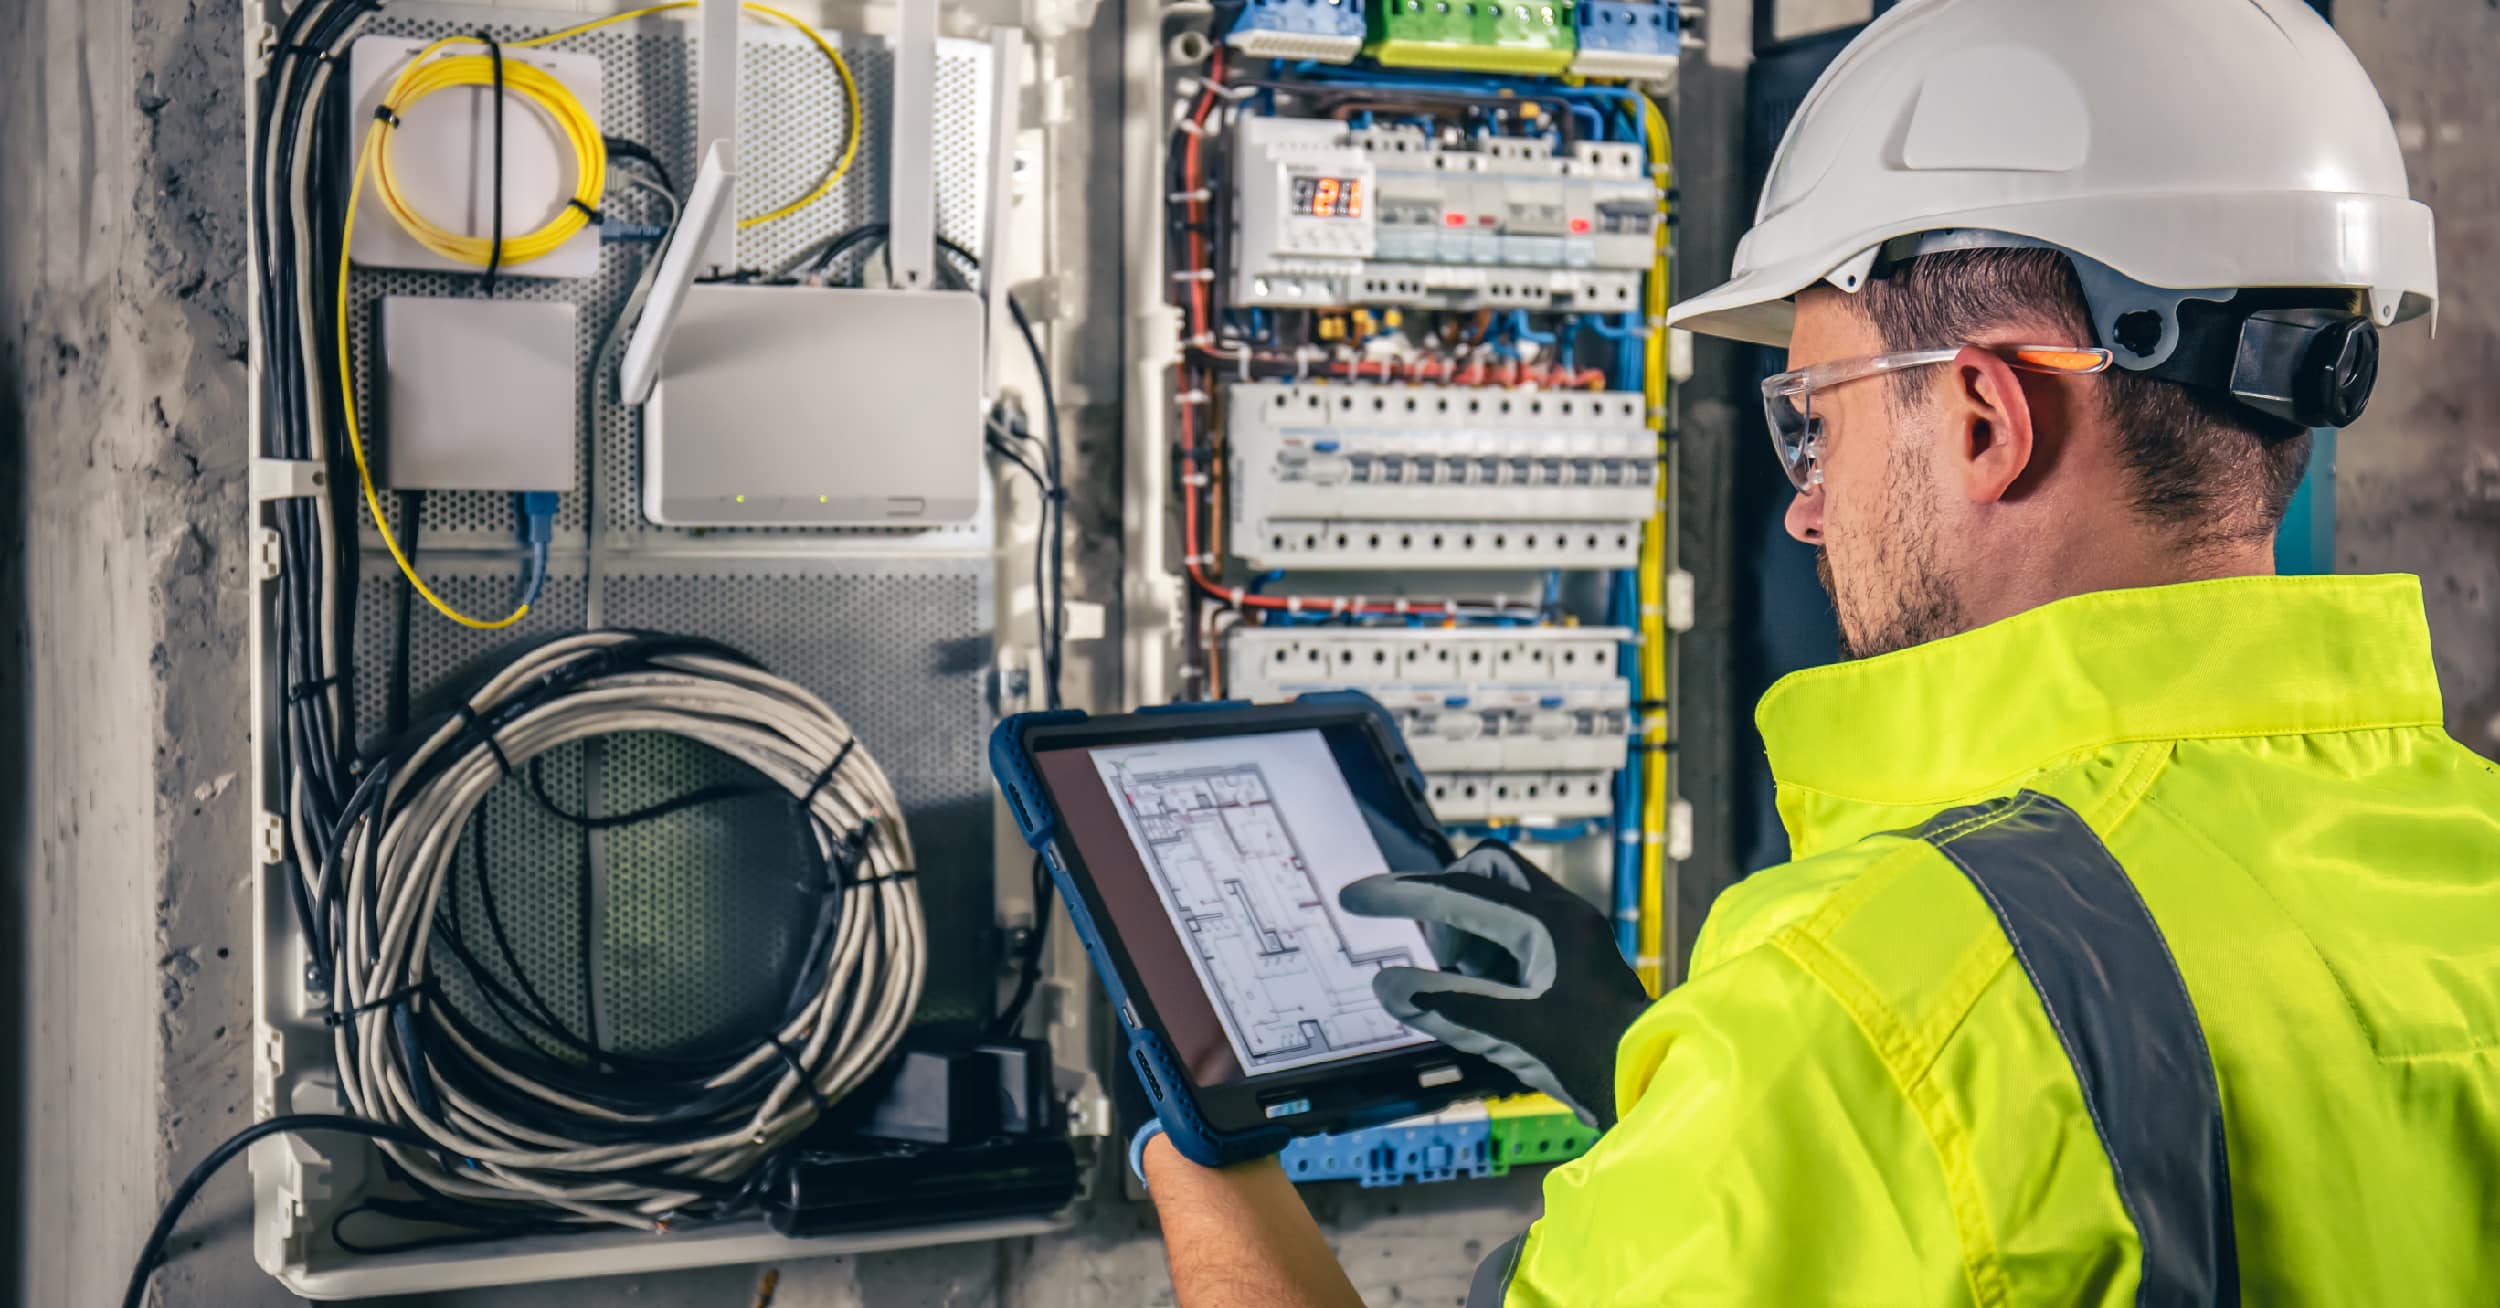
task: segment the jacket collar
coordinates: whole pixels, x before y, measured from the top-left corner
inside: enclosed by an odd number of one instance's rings
[[[2441,724],[2443,716],[2419,582],[2411,576],[2239,578],[2074,596],[1959,635],[1880,657],[1797,672],[1771,687],[1756,711],[1798,858],[1881,825],[1819,819],[1857,808],[1878,824],[1908,820],[1885,809],[1934,809],[2003,792],[2053,760],[2128,741],[2317,733]]]

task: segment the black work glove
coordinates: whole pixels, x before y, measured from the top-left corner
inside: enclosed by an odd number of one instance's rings
[[[1582,1120],[1602,1130],[1615,1124],[1614,1069],[1617,1043],[1651,1000],[1618,949],[1611,923],[1599,911],[1499,842],[1485,842],[1442,873],[1373,876],[1344,887],[1339,900],[1348,911],[1367,916],[1412,918],[1425,926],[1427,941],[1446,971],[1387,966],[1373,976],[1373,990],[1386,1009],[1403,1022],[1457,1049],[1486,1057],[1571,1108]]]

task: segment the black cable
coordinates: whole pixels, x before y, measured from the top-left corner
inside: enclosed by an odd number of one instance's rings
[[[1027,316],[1011,295],[1005,297],[1012,319],[1031,357],[1038,381],[1046,437],[1047,465],[1051,486],[1046,498],[1054,512],[1047,514],[1043,524],[1053,581],[1043,641],[1045,706],[1055,710],[1061,706],[1066,574],[1064,559],[1066,483],[1063,474],[1061,429],[1050,366]]]
[[[387,729],[394,738],[405,731],[408,723],[411,686],[411,638],[413,622],[414,585],[404,573],[397,580],[396,587],[391,673],[386,714]],[[411,490],[398,493],[398,505],[404,538],[403,547],[410,570],[416,569],[420,557],[425,491]]]
[[[210,1151],[177,1186],[165,1204],[132,1269],[122,1301],[123,1308],[143,1308],[147,1284],[154,1270],[164,1261],[166,1247],[179,1219],[214,1174],[258,1141],[275,1134],[330,1131],[429,1150],[439,1147],[416,1128],[340,1114],[289,1114],[269,1118],[241,1130]]]
[[[1032,924],[1020,957],[1017,988],[990,1025],[987,1035],[994,1040],[1013,1038],[1020,1030],[1023,1017],[1039,984],[1042,961],[1055,894],[1055,885],[1042,858],[1037,855],[1032,864],[1031,896],[1034,907]]]
[[[614,136],[604,136],[603,142],[611,160],[636,163],[650,169],[662,188],[675,197],[678,193],[667,167],[651,149],[630,139]]]
[[[504,238],[503,234],[505,113],[505,68],[502,46],[482,30],[474,38],[487,47],[492,72],[492,177],[490,197],[490,251],[482,276],[482,290],[490,299],[494,294],[503,254]]]

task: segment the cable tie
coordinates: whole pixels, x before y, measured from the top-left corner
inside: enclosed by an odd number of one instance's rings
[[[1303,597],[1296,595],[1286,597],[1287,602],[1286,606],[1289,613],[1298,615],[1302,612],[1303,604]]]
[[[765,1038],[803,1089],[820,1117],[829,1115],[833,1105],[815,1082],[813,1076],[777,1033],[768,1033]]]
[[[1169,275],[1173,280],[1181,282],[1211,282],[1214,277],[1213,270],[1208,268],[1179,270]]]
[[[1182,485],[1192,488],[1202,488],[1211,484],[1211,478],[1208,473],[1200,472],[1184,474],[1181,479]]]
[[[482,718],[467,700],[463,699],[456,702],[456,711],[469,730],[483,742],[498,764],[503,777],[510,777],[514,771],[510,759]]]
[[[1644,699],[1633,702],[1629,707],[1646,712],[1654,712],[1667,711],[1673,708],[1672,701],[1661,699]]]
[[[493,127],[489,254],[482,276],[482,290],[490,299],[493,295],[504,256],[503,208],[505,173],[505,69],[502,48],[494,38],[481,31],[474,38],[487,47],[492,73],[492,123]]]
[[[1202,187],[1193,191],[1167,193],[1167,203],[1205,203],[1212,200],[1212,192],[1210,188]]]
[[[1234,587],[1229,592],[1229,602],[1234,607],[1239,607],[1244,603],[1246,596],[1245,590],[1240,587]]]
[[[591,225],[603,225],[605,221],[603,211],[584,202],[578,197],[569,197],[566,206],[580,210]]]
[[[334,1009],[322,1015],[324,1026],[335,1027],[347,1025],[360,1015],[393,1007],[419,995],[427,995],[433,992],[433,979],[429,977],[345,1010]]]
[[[374,118],[389,127],[395,129],[401,126],[401,119],[390,104],[386,103],[377,106],[374,112]]]
[[[1341,615],[1347,612],[1349,607],[1349,601],[1344,597],[1338,597],[1333,600],[1332,613]],[[1362,602],[1362,598],[1358,596],[1352,600],[1352,607],[1360,609]]]
[[[307,681],[294,683],[289,686],[285,698],[289,704],[300,703],[324,694],[334,687],[341,685],[343,679],[339,674]]]
[[[1210,134],[1210,130],[1192,118],[1183,117],[1175,125],[1175,130],[1181,133],[1202,138]]]
[[[1662,754],[1671,755],[1678,752],[1678,743],[1672,740],[1654,743],[1636,740],[1629,743],[1628,748],[1630,752],[1641,754]]]
[[[1190,406],[1203,405],[1211,402],[1211,396],[1203,390],[1192,390],[1175,396],[1175,403]]]
[[[1664,315],[1649,315],[1644,320],[1646,327],[1651,330],[1661,330],[1669,327],[1669,319]]]
[[[797,806],[803,813],[811,807],[813,801],[852,753],[858,744],[858,737],[854,736],[846,741],[830,762],[818,773],[809,788],[797,801]]]
[[[1401,617],[1410,614],[1410,603],[1408,599],[1402,596],[1394,599],[1392,605],[1393,612]]]

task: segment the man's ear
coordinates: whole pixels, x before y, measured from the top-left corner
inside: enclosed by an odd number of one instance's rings
[[[1972,504],[1994,504],[2008,497],[2033,464],[2036,456],[2034,417],[2030,400],[2015,370],[1997,353],[1971,344],[1963,348],[1949,366],[1953,383],[1946,399],[1947,428],[1954,443],[1949,469],[1955,486]]]

